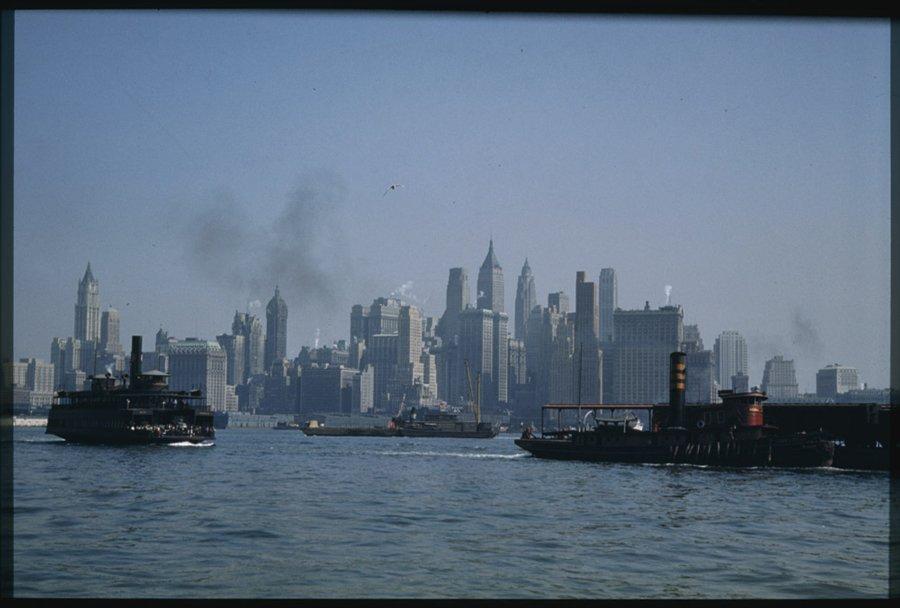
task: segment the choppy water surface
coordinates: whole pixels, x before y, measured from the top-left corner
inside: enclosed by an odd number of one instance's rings
[[[544,461],[524,455],[507,435],[492,440],[307,437],[295,431],[233,429],[218,431],[214,447],[101,447],[67,444],[32,428],[15,428],[14,495],[14,567],[16,596],[221,597],[717,597],[886,597],[888,557],[888,474],[822,470],[731,470],[678,466],[617,465]]]

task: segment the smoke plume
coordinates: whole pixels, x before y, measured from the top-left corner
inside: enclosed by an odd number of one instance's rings
[[[810,320],[804,317],[801,311],[798,309],[794,311],[791,320],[791,342],[802,354],[810,356],[817,356],[821,354],[823,350],[823,343],[816,328]]]
[[[186,256],[193,269],[205,280],[225,287],[241,298],[271,294],[277,284],[289,306],[314,314],[327,312],[337,304],[343,287],[350,279],[341,249],[330,244],[330,235],[338,233],[335,228],[336,218],[346,203],[346,188],[338,176],[325,172],[306,175],[280,205],[273,219],[260,220],[257,213],[250,213],[251,205],[238,201],[231,193],[219,192],[191,218],[186,236],[187,249]],[[260,304],[257,299],[248,305]],[[258,210],[262,205],[252,205]]]

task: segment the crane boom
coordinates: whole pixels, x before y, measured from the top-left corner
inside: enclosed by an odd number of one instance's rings
[[[481,372],[478,372],[476,376],[476,395],[474,403],[475,415],[475,420],[477,426],[481,423],[481,411],[480,407],[481,385]]]
[[[468,359],[464,359],[464,363],[466,375],[468,396],[468,400],[474,411],[474,399],[473,394],[475,389],[474,389],[471,376]]]

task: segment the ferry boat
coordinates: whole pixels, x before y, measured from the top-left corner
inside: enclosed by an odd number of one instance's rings
[[[667,420],[653,422],[650,429],[645,430],[635,423],[634,411],[646,411],[652,418],[655,406],[636,404],[604,405],[557,404],[544,406],[544,411],[557,411],[557,420],[565,410],[594,411],[595,423],[592,429],[580,424],[578,428],[560,429],[541,433],[541,437],[534,437],[529,427],[515,443],[538,458],[633,463],[677,464],[684,463],[738,467],[814,467],[831,466],[834,454],[834,442],[824,433],[784,433],[774,426],[764,424],[762,402],[768,397],[761,391],[736,392],[729,390],[718,391],[723,404],[693,407],[687,416],[684,399],[685,385],[685,353],[675,352],[670,356],[670,399]],[[633,414],[614,418],[597,418],[597,410],[616,412],[624,410]]]
[[[168,389],[167,374],[156,371],[141,373],[141,336],[133,336],[130,371],[130,376],[123,375],[120,382],[109,374],[92,376],[89,391],[60,391],[56,395],[48,417],[46,432],[72,442],[115,444],[165,444],[185,442],[196,443],[212,440],[215,434],[213,416],[205,405],[201,391],[172,391]]]

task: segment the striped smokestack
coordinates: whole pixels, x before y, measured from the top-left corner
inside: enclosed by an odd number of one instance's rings
[[[670,380],[669,403],[669,427],[684,427],[685,392],[686,372],[686,354],[682,352],[673,352],[670,356]]]

